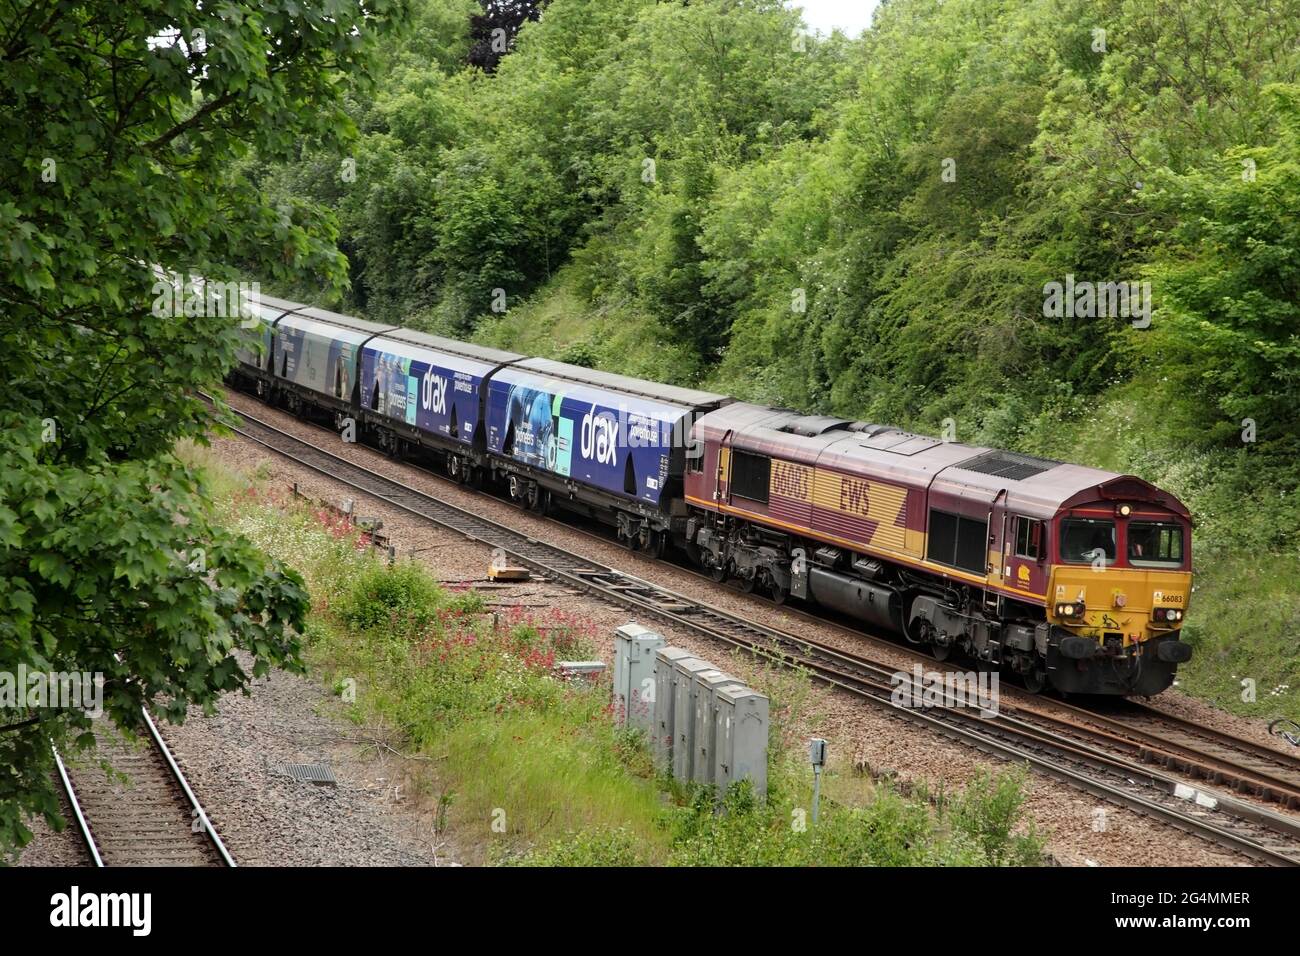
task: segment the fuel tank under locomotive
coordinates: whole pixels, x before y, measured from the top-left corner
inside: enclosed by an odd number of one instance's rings
[[[898,592],[890,588],[813,565],[808,568],[806,576],[807,596],[824,606],[864,621],[875,626],[898,632],[903,630],[902,600]]]

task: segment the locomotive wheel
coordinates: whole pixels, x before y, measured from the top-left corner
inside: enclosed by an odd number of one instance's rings
[[[740,590],[745,594],[753,593],[756,587],[756,577],[748,577],[750,578],[740,577],[739,582]]]
[[[709,572],[711,579],[715,582],[720,583],[726,580],[727,576],[727,570],[725,566],[718,566],[709,568]]]
[[[789,597],[789,591],[783,587],[776,581],[772,581],[769,586],[769,591],[771,598],[776,605],[784,605],[787,601]]]
[[[942,662],[947,660],[951,656],[952,648],[952,644],[940,644],[936,642],[930,645],[931,652],[936,661]]]
[[[1029,672],[1023,675],[1023,684],[1026,691],[1031,694],[1039,694],[1044,690],[1047,684],[1047,676],[1045,670],[1040,667],[1036,667]]]

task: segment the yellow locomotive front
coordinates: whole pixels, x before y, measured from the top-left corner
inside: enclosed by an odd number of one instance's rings
[[[1179,639],[1192,589],[1190,549],[1191,527],[1187,514],[1146,501],[1101,501],[1074,506],[1061,512],[1055,520],[1053,559],[1047,587],[1047,619],[1051,627],[1047,664],[1050,682],[1061,691],[1080,693],[1147,695],[1159,693],[1173,682],[1177,665],[1190,659],[1191,647]]]

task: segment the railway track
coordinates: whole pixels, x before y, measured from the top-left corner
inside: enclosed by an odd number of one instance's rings
[[[984,719],[960,707],[900,708],[892,700],[899,681],[898,673],[871,660],[804,637],[748,621],[701,601],[547,543],[390,479],[287,433],[242,410],[243,422],[234,431],[305,467],[511,555],[513,559],[558,582],[784,665],[804,668],[813,678],[883,707],[900,717],[924,724],[947,737],[1008,760],[1031,763],[1038,770],[1114,804],[1127,807],[1267,864],[1300,865],[1300,821],[1224,795],[1208,793],[1144,765],[1143,753],[1135,750],[1136,731],[1125,737],[1093,730],[1081,719],[1046,716],[1023,707],[1003,708],[995,719]],[[1271,787],[1286,800],[1300,799],[1300,791],[1284,779],[1262,780],[1267,775],[1260,766],[1242,767],[1227,756],[1212,757],[1185,746],[1182,758],[1208,768],[1217,762],[1220,778],[1240,782],[1243,789]],[[1160,753],[1176,762],[1171,740]],[[853,631],[855,637],[884,643],[882,638]],[[1098,718],[1090,711],[1083,711],[1089,722]]]
[[[143,713],[148,732],[142,746],[133,745],[101,721],[98,753],[127,778],[126,784],[108,777],[98,766],[68,766],[55,750],[56,765],[80,835],[93,866],[236,866],[175,760],[147,710]]]
[[[1098,727],[1144,763],[1165,767],[1191,778],[1261,800],[1275,803],[1288,810],[1300,809],[1300,761],[1266,746],[1207,727],[1136,702],[1121,702],[1122,711],[1114,714],[1114,706],[1080,707],[1061,702],[1056,707]]]

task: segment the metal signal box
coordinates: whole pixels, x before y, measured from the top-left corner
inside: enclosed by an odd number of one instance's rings
[[[678,648],[663,646],[655,651],[655,686],[653,742],[653,751],[657,765],[663,769],[671,769],[673,765],[675,714],[675,700],[674,691],[676,680],[675,662],[693,657],[689,652]]]
[[[673,772],[675,778],[682,782],[691,781],[693,774],[696,734],[694,705],[695,701],[694,675],[703,671],[714,670],[713,665],[692,657],[675,661],[676,680],[674,688],[674,713]]]
[[[622,726],[643,729],[647,734],[654,733],[654,702],[656,691],[654,668],[656,651],[666,643],[662,636],[634,622],[616,628],[615,639],[613,702],[617,722]]]
[[[709,784],[714,782],[716,725],[716,692],[723,687],[740,689],[745,686],[742,682],[715,669],[698,672],[694,677],[694,701],[695,753],[693,762],[692,779],[700,783]]]
[[[748,688],[721,687],[716,691],[714,781],[721,794],[737,780],[751,779],[755,794],[760,800],[765,797],[767,780],[767,756],[769,725],[769,699],[764,695]]]

